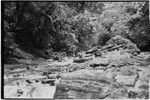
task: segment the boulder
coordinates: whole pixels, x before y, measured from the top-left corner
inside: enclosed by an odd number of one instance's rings
[[[69,73],[64,73],[61,77],[61,81],[56,86],[56,91],[54,99],[102,99],[107,97],[108,95],[109,87],[112,81],[111,79],[112,77],[107,75],[101,70],[96,70],[82,69]]]
[[[119,35],[117,35],[113,37],[105,43],[107,44],[105,45],[112,45],[110,44],[115,45],[124,45],[124,46],[120,48],[122,48],[130,50],[133,52],[138,52],[139,54],[140,50],[137,48],[136,44],[132,43],[130,40],[123,37]]]

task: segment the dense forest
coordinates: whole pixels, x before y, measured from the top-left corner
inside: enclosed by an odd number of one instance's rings
[[[95,46],[102,46],[112,37],[119,34],[120,35],[131,40],[134,43],[143,51],[150,51],[150,36],[149,31],[150,33],[149,24],[149,7],[148,2],[88,2],[2,2],[3,10],[3,22],[4,28],[2,33],[4,37],[4,59],[16,58],[31,59],[38,57],[46,58],[54,58],[54,55],[72,56],[74,52],[86,51],[90,49]]]

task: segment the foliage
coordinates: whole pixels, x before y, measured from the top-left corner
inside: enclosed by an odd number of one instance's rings
[[[133,42],[135,42],[140,49],[148,51],[150,50],[150,36],[149,32],[150,32],[149,26],[150,28],[149,15],[149,6],[147,1],[141,8],[140,10],[139,8],[139,12],[142,14],[140,15],[142,16],[131,19],[128,23],[130,32],[131,33],[130,38]]]
[[[96,45],[103,45],[113,36],[118,34],[130,39],[133,42],[137,44],[137,46],[144,50],[149,50],[150,44],[149,26],[149,22],[148,18],[149,14],[148,3],[142,2],[88,2],[84,1],[80,2],[75,1],[75,2],[3,2],[4,10],[4,40],[5,53],[7,56],[11,55],[9,49],[16,46],[25,51],[33,54],[37,56],[42,55],[42,57],[51,56],[55,52],[61,52],[72,53],[76,51],[84,51],[89,49]]]

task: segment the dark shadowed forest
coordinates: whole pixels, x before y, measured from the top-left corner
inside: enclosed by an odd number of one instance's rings
[[[148,84],[150,76],[150,31],[149,8],[149,2],[99,2],[79,1],[69,2],[2,2],[2,36],[3,46],[2,58],[4,62],[4,97],[8,98],[15,97],[43,97],[61,99],[102,99],[106,98],[117,99],[132,98],[145,99],[149,99],[149,86]]]
[[[150,33],[149,24],[149,7],[148,2],[6,2],[3,3],[4,13],[4,46],[5,50],[4,51],[4,57],[6,62],[9,62],[8,59],[13,58],[25,58],[30,59],[36,57],[41,57],[45,59],[53,58],[57,55],[69,56],[73,56],[73,52],[79,52],[88,50],[95,46],[102,46],[112,37],[116,35],[120,35],[130,40],[137,45],[138,48],[143,51],[150,51],[150,36],[149,31]]]

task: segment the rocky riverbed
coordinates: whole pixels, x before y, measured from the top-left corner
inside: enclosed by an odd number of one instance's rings
[[[99,53],[93,53],[93,50],[86,52],[81,53],[78,57],[67,57],[59,61],[55,61],[51,59],[45,60],[31,61],[27,61],[23,64],[15,64],[11,65],[5,64],[4,67],[4,98],[43,98],[66,99],[125,99],[129,98],[140,99],[149,99],[149,90],[150,68],[150,53],[146,52],[135,53],[131,52],[130,47],[129,43],[124,45],[129,46],[127,49],[125,47],[119,46],[121,44],[118,44],[112,48],[111,46],[106,46],[104,50],[98,48]],[[113,42],[109,41],[108,44],[109,45]],[[133,45],[135,52],[137,49]]]

